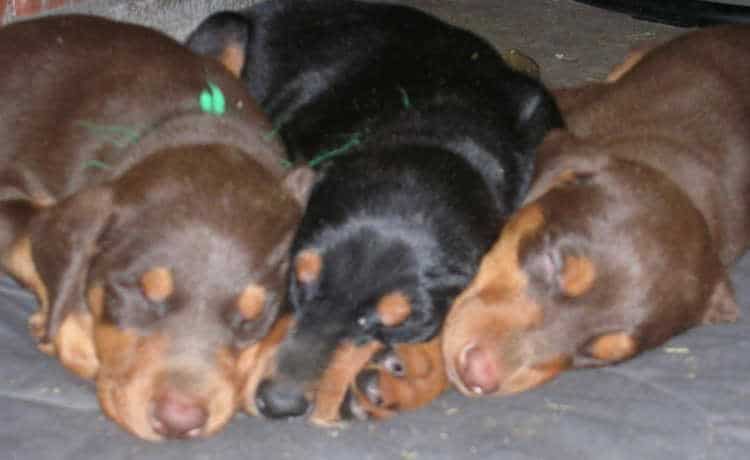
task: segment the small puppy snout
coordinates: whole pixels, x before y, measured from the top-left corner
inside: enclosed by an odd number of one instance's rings
[[[208,419],[208,414],[202,403],[188,396],[175,391],[167,391],[154,403],[152,424],[155,431],[165,437],[170,438],[192,438],[200,435]]]
[[[492,354],[476,345],[468,345],[461,354],[457,368],[459,376],[465,387],[475,395],[484,395],[494,393],[499,389],[499,376],[498,367],[493,358]]]
[[[309,403],[305,397],[304,390],[297,385],[290,382],[276,382],[269,380],[264,380],[259,386],[257,391],[256,406],[262,415],[269,418],[284,418],[304,415],[309,410]]]
[[[383,399],[380,390],[380,384],[378,371],[370,369],[372,370],[365,370],[356,377],[356,385],[360,392],[364,394],[369,401],[373,404],[379,406],[383,406]]]

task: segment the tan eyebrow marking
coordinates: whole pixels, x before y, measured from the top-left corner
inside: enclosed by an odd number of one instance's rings
[[[568,295],[572,297],[577,297],[584,294],[592,287],[596,278],[596,268],[593,262],[589,258],[582,256],[569,256],[565,256],[565,264],[561,276],[561,289]]]
[[[266,289],[256,284],[252,284],[244,289],[237,300],[237,308],[243,317],[248,320],[253,320],[260,316],[263,312],[266,300]]]
[[[158,302],[164,301],[172,294],[174,287],[172,275],[169,269],[164,267],[155,267],[144,273],[141,278],[141,286],[146,297],[153,301]]]
[[[311,249],[300,252],[297,256],[295,262],[295,273],[299,281],[303,283],[309,283],[318,279],[322,270],[323,264],[322,258],[319,253]]]

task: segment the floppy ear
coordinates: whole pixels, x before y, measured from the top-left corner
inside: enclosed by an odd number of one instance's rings
[[[246,56],[246,49],[249,33],[250,23],[248,19],[239,14],[227,11],[214,14],[202,22],[188,37],[186,44],[192,51],[198,54],[211,57],[222,63],[236,78],[241,76],[245,66]]]
[[[595,261],[583,252],[566,248],[554,243],[548,243],[546,239],[542,238],[537,241],[526,243],[531,245],[524,252],[521,261],[525,271],[532,280],[547,287],[557,294],[570,298],[575,298],[583,296],[591,290],[596,282],[599,275]]]
[[[511,95],[515,103],[517,116],[515,127],[515,131],[524,150],[532,150],[540,144],[548,131],[555,128],[562,128],[564,123],[555,101],[550,93],[546,91],[542,85],[530,77],[525,77],[519,86],[520,90]]]
[[[89,266],[97,250],[97,243],[112,215],[113,194],[110,188],[96,187],[76,194],[43,211],[31,226],[29,237],[32,259],[40,280],[46,291],[48,302],[44,332],[41,338],[42,346],[52,343],[62,363],[72,371],[85,378],[93,378],[98,366],[93,340],[93,318],[86,304],[86,284]]]

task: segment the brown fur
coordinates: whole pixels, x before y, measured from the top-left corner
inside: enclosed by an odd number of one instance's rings
[[[267,136],[272,127],[235,77],[215,61],[197,56],[159,32],[91,17],[59,16],[10,25],[0,29],[0,97],[15,101],[0,108],[0,254],[4,269],[36,293],[40,307],[28,323],[42,350],[58,357],[62,365],[81,377],[95,381],[102,409],[129,432],[148,440],[212,435],[228,422],[241,400],[243,389],[256,361],[243,355],[265,336],[278,314],[288,262],[287,252],[313,175],[306,167],[285,171],[280,164],[285,155],[281,146]],[[199,108],[199,96],[211,83],[220,89],[226,99],[226,111],[222,116],[205,113]],[[186,420],[179,414],[186,407],[192,416]],[[34,75],[34,88],[28,87],[29,75]]]
[[[500,239],[484,260],[474,281],[455,303],[444,326],[443,349],[450,379],[465,394],[507,394],[535,387],[571,367],[606,365],[628,359],[697,324],[735,320],[738,314],[726,271],[750,246],[750,60],[750,27],[730,26],[689,33],[662,46],[635,53],[606,82],[558,92],[568,129],[550,133],[540,148],[536,177],[524,206],[501,232]],[[511,322],[525,311],[535,311],[538,321]],[[519,225],[513,221],[527,221],[529,212],[542,216],[536,225]]]

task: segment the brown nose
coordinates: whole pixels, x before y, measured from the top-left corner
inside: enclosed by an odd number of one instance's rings
[[[155,402],[152,423],[154,430],[158,433],[168,438],[191,438],[199,436],[208,419],[208,413],[201,402],[178,391],[170,390],[165,392]]]
[[[477,395],[483,395],[495,393],[499,388],[499,374],[498,367],[491,353],[477,345],[469,345],[461,354],[457,368],[459,377],[466,388],[473,393]]]

